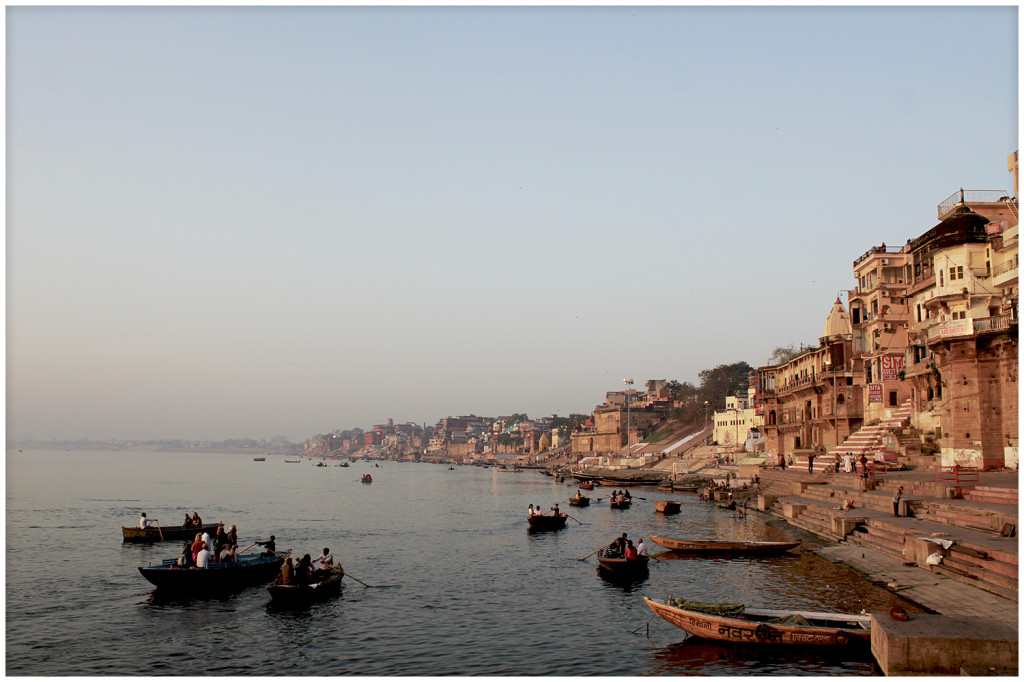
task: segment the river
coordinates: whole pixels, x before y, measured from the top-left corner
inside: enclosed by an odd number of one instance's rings
[[[463,676],[467,675],[618,676],[709,674],[728,675],[877,675],[869,655],[727,647],[696,641],[651,613],[640,596],[664,600],[669,594],[707,601],[741,601],[751,606],[853,611],[913,607],[851,571],[806,551],[820,542],[757,512],[742,520],[687,493],[661,493],[650,487],[633,488],[635,503],[630,510],[610,510],[605,502],[578,509],[565,504],[577,488],[533,471],[506,473],[475,467],[389,462],[317,467],[308,458],[295,465],[271,454],[264,463],[236,453],[7,451],[6,670],[9,675],[278,675]],[[272,610],[262,585],[209,599],[169,598],[155,591],[136,569],[178,555],[180,543],[122,544],[120,526],[136,524],[141,511],[169,526],[194,509],[206,520],[236,524],[242,546],[275,533],[278,549],[314,555],[329,546],[351,575],[373,586],[368,588],[346,578],[342,596],[301,611]],[[626,585],[605,581],[588,555],[624,531],[631,536],[777,540],[793,534],[803,539],[802,549],[777,559],[679,559],[650,546],[657,559],[644,579]],[[524,513],[531,502],[547,509],[556,502],[573,516],[565,530],[529,534]],[[683,502],[680,515],[655,514],[652,502],[666,497]],[[362,473],[373,474],[372,485],[360,484]],[[608,489],[594,489],[591,496],[607,498]]]

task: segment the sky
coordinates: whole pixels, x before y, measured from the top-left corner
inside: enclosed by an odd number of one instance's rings
[[[741,361],[762,366],[778,345],[817,343],[833,301],[855,285],[851,262],[875,244],[900,245],[937,225],[937,205],[960,188],[1014,190],[1005,159],[1018,148],[1018,9],[1005,5],[877,7],[7,7],[6,12],[6,427],[8,439],[304,438],[388,421],[432,424],[444,416],[588,413],[627,378],[696,381],[700,370]]]

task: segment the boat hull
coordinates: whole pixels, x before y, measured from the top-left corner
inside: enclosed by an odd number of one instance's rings
[[[175,559],[164,560],[161,565],[146,567],[138,567],[139,572],[150,582],[161,590],[186,593],[203,593],[229,591],[242,587],[272,580],[278,573],[284,562],[284,558],[277,556],[269,558],[253,555],[240,557],[240,561],[224,563],[213,563],[206,569],[190,568],[180,568],[175,565]]]
[[[655,502],[655,511],[665,514],[675,514],[680,512],[681,506],[680,502],[668,501],[659,501]]]
[[[764,542],[760,541],[744,542],[685,540],[677,540],[650,536],[651,541],[672,551],[698,554],[758,555],[766,555],[781,554],[800,545],[800,540],[783,542]]]
[[[546,515],[536,515],[527,518],[531,530],[552,530],[564,528],[568,517],[565,515],[556,516]]]
[[[609,558],[598,556],[597,558],[600,569],[609,573],[617,575],[629,576],[647,573],[649,560],[646,556],[638,559],[613,558]]]
[[[656,602],[644,596],[644,600],[654,613],[692,636],[707,640],[748,644],[818,646],[870,645],[870,618],[851,614],[828,614],[760,609],[747,609],[741,617],[723,616],[687,610]],[[767,621],[798,613],[813,622],[828,623],[821,625],[803,625],[772,623]]]
[[[569,506],[581,507],[585,507],[589,506],[590,502],[590,498],[586,497],[579,498],[569,498]]]
[[[196,534],[208,533],[212,537],[220,524],[214,523],[212,524],[205,524],[200,527],[171,526],[158,528],[154,526],[146,529],[141,529],[137,527],[122,527],[123,543],[149,543],[174,540],[181,541],[194,539]]]
[[[612,509],[626,509],[630,508],[631,504],[631,500],[621,500],[608,503]]]
[[[266,587],[271,598],[271,605],[285,607],[302,607],[317,601],[321,601],[341,594],[343,584],[342,579],[344,574],[339,571],[333,575],[313,585],[300,586],[296,585],[284,585],[272,583]]]

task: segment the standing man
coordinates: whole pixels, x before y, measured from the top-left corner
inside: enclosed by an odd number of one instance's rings
[[[894,494],[892,499],[893,509],[893,514],[896,518],[900,516],[899,512],[899,508],[900,502],[903,492],[903,486],[899,486],[898,490]]]
[[[808,472],[813,475],[813,469],[814,455],[815,454],[812,453],[808,454]]]

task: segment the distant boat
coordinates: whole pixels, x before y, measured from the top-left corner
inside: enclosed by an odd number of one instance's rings
[[[732,555],[762,555],[781,554],[800,545],[800,540],[783,542],[773,541],[722,541],[700,540],[678,540],[649,536],[652,542],[671,550],[679,552],[709,554]]]
[[[301,460],[284,460],[285,463],[301,463]]]
[[[373,482],[372,476],[369,474],[364,474],[361,479],[362,484],[363,483],[368,484]]]
[[[143,529],[136,527],[122,527],[123,543],[149,543],[163,541],[193,539],[196,534],[207,533],[213,536],[220,523],[210,523],[199,527],[191,526],[167,526],[163,527],[153,526]]]
[[[254,456],[253,461],[260,462],[266,461],[266,458],[264,457],[255,457]]]
[[[590,497],[580,496],[582,497],[569,497],[569,506],[585,507],[589,506],[590,502]]]

